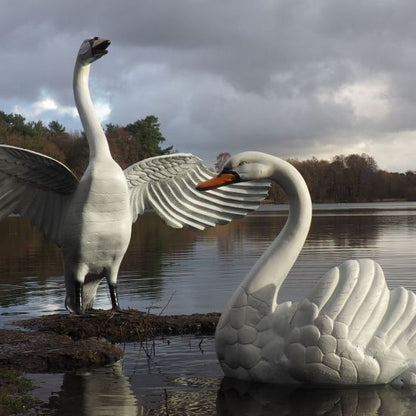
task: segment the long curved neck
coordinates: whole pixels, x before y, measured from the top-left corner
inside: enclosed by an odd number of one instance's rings
[[[90,153],[90,160],[93,160],[101,158],[107,158],[111,156],[107,140],[103,130],[95,113],[88,86],[90,69],[91,65],[83,65],[77,61],[74,70],[73,87],[75,102],[88,141]]]
[[[277,237],[259,259],[241,284],[246,293],[267,302],[268,306],[275,307],[278,293],[281,286],[296,260],[304,244],[310,227],[312,215],[312,205],[307,185],[298,171],[291,164],[272,156],[269,162],[273,167],[273,172],[271,179],[281,185],[289,200],[289,215],[284,227]]]

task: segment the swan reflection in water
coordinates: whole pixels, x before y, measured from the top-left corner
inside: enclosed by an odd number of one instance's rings
[[[371,386],[346,388],[330,387],[295,387],[267,384],[251,383],[228,378],[223,379],[217,392],[212,378],[205,382],[202,377],[191,387],[194,377],[189,378],[188,383],[183,379],[181,384],[188,386],[184,388],[175,383],[163,388],[151,389],[152,403],[151,408],[146,408],[149,398],[141,391],[137,391],[123,372],[122,366],[120,362],[111,366],[95,369],[87,373],[65,374],[61,391],[50,397],[48,408],[61,416],[102,416],[106,415],[129,416],[160,415],[168,414],[172,416],[180,415],[255,416],[283,415],[293,416],[414,416],[416,404],[416,387]],[[154,390],[159,390],[159,404],[156,403]]]
[[[62,416],[105,416],[109,415],[126,416],[137,416],[141,415],[139,402],[136,396],[133,392],[128,378],[124,375],[121,361],[112,365],[95,369],[89,372],[73,373],[65,373],[60,392],[51,396],[47,407],[56,414]]]
[[[338,416],[380,416],[415,416],[416,396],[416,388],[412,387],[401,388],[388,385],[384,386],[348,387],[341,388],[337,387],[322,388],[318,387],[292,387],[251,383],[224,377],[217,398],[217,415],[224,416],[255,416],[260,415],[264,416],[273,415],[298,416],[321,416],[325,415]]]

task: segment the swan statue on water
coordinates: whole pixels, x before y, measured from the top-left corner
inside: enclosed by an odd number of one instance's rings
[[[312,214],[311,199],[305,182],[299,172],[290,164],[276,157],[258,152],[243,152],[229,159],[220,175],[197,186],[200,191],[216,188],[228,184],[249,180],[269,178],[281,185],[288,197],[290,209],[288,218],[282,231],[260,258],[236,290],[222,314],[216,329],[215,342],[217,354],[225,375],[238,379],[272,383],[309,383],[324,384],[369,385],[393,383],[402,384],[416,384],[416,297],[414,293],[403,288],[388,289],[382,269],[375,261],[369,259],[349,260],[327,272],[320,280],[307,298],[299,302],[277,303],[279,290],[301,251],[309,230]]]
[[[203,166],[200,159],[190,154],[178,154],[149,158],[132,165],[124,171],[112,158],[104,132],[96,116],[88,87],[88,83],[91,64],[106,54],[111,41],[96,37],[84,41],[79,49],[74,70],[73,86],[75,101],[89,146],[89,165],[79,182],[66,166],[51,158],[35,152],[7,145],[0,145],[0,219],[14,213],[30,219],[47,237],[62,247],[66,291],[65,306],[69,312],[79,315],[92,308],[99,282],[106,277],[113,311],[120,311],[117,289],[117,279],[119,267],[130,241],[132,224],[145,209],[153,209],[172,227],[180,228],[186,226],[199,230],[240,217],[257,208],[263,198],[267,195],[269,183],[257,182],[203,195],[195,189],[196,183],[216,175]]]

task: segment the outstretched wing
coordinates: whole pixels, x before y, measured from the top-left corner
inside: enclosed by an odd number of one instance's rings
[[[251,211],[257,209],[261,202],[267,195],[270,185],[268,181],[259,181],[236,184],[204,192],[197,191],[195,187],[199,183],[215,176],[216,175],[204,166],[199,158],[190,154],[173,154],[146,159],[135,164],[126,169],[125,173],[130,191],[130,199],[134,222],[145,209],[153,209],[169,225],[175,228],[181,228],[185,225],[192,228],[202,230],[209,226],[228,223],[234,219],[244,216]]]
[[[330,270],[318,283],[311,295],[299,304],[291,324],[293,329],[290,334],[287,352],[293,367],[293,372],[302,378],[321,383],[364,384],[379,384],[388,383],[409,369],[409,364],[413,363],[416,344],[416,294],[403,288],[397,288],[391,291],[387,287],[383,271],[377,263],[369,259],[362,259],[348,261]]]
[[[68,198],[76,189],[78,181],[69,169],[59,162],[51,158],[35,152],[7,145],[0,145],[0,219],[13,213],[29,218],[34,225],[44,232],[46,236],[59,244],[59,235],[62,212]]]

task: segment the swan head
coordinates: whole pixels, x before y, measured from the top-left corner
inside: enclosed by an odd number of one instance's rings
[[[197,189],[201,191],[218,188],[219,187],[233,183],[262,179],[267,179],[272,176],[273,172],[271,161],[272,156],[261,152],[242,152],[231,157],[226,163],[218,176],[207,181],[201,183],[197,185]]]
[[[84,40],[80,47],[77,59],[81,64],[88,65],[97,60],[109,52],[107,49],[111,42],[107,39],[96,37],[88,39]]]

